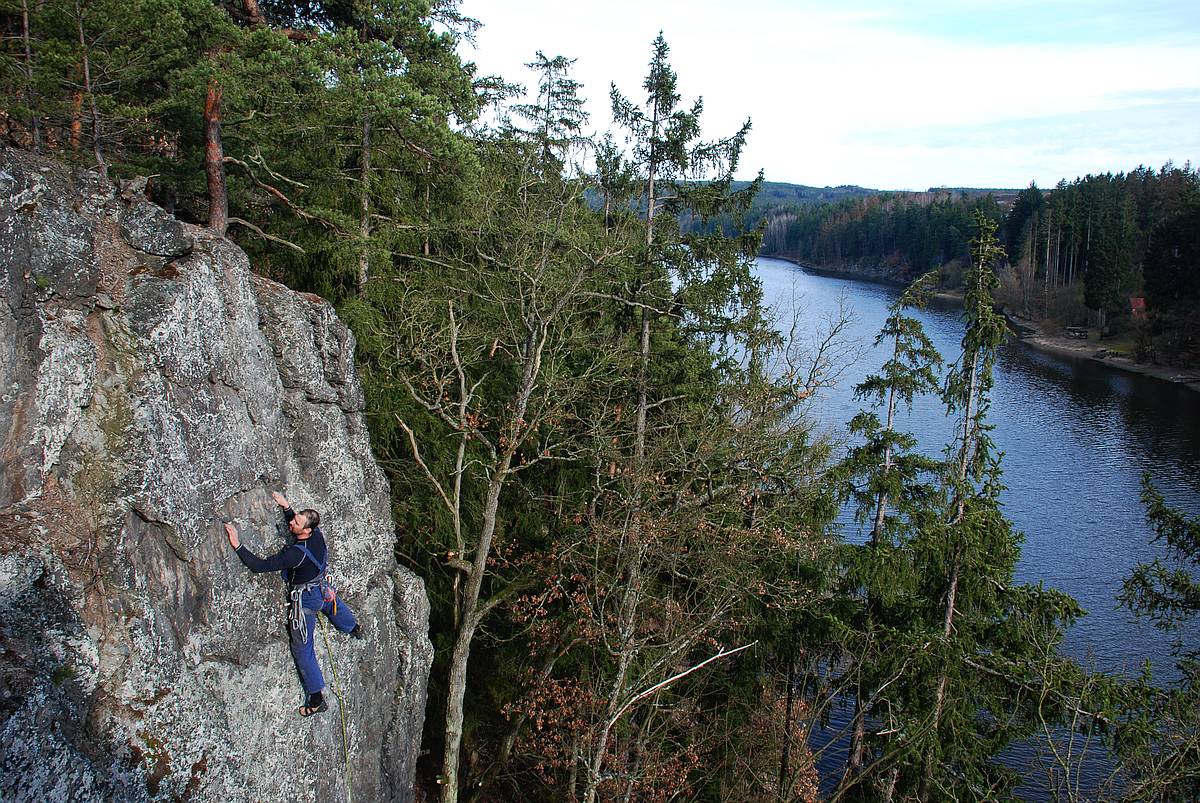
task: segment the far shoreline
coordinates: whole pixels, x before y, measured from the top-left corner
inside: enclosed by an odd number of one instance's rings
[[[1070,359],[1086,359],[1118,370],[1150,377],[1200,393],[1200,369],[1189,369],[1172,366],[1138,363],[1127,357],[1107,354],[1103,348],[1097,349],[1095,344],[1046,334],[1039,329],[1036,322],[1017,315],[1004,308],[999,307],[1013,333],[1021,343],[1032,349]],[[787,262],[818,275],[904,288],[908,283],[885,277],[814,266],[785,256],[775,255],[759,255],[768,258]],[[950,292],[939,292],[932,295],[937,301],[962,303],[963,295]]]
[[[1102,347],[1098,349],[1095,343],[1050,335],[1039,330],[1035,322],[1001,308],[1009,327],[1017,336],[1019,341],[1039,351],[1073,359],[1087,359],[1117,369],[1150,377],[1200,393],[1200,370],[1183,368],[1175,366],[1139,363],[1128,357],[1108,353]]]

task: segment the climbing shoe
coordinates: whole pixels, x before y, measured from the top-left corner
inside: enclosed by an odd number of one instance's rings
[[[365,640],[365,634],[362,627],[360,623],[356,623],[355,627],[349,632],[350,636],[358,640]]]
[[[306,718],[318,713],[328,710],[328,705],[323,696],[323,692],[317,692],[308,696],[305,704],[298,711],[301,717]]]

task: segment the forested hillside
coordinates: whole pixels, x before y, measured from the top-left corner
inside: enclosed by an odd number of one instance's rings
[[[1052,319],[1063,325],[1093,325],[1104,334],[1126,332],[1136,336],[1140,358],[1189,365],[1200,361],[1200,260],[1196,255],[1196,235],[1200,202],[1200,171],[1168,164],[1157,171],[1142,166],[1128,173],[1089,175],[1044,191],[1033,185],[1019,193],[937,191],[881,195],[798,209],[782,208],[768,212],[763,252],[815,265],[907,281],[929,269],[943,269],[942,286],[959,287],[968,249],[970,215],[977,208],[999,224],[1007,260],[1001,271],[1003,301],[1028,317]],[[1135,311],[1130,299],[1145,297],[1145,311]]]
[[[531,53],[528,76],[483,77],[459,56],[476,25],[450,0],[2,0],[5,47],[0,117],[7,146],[41,151],[105,178],[149,176],[145,191],[155,202],[240,243],[259,273],[329,298],[357,335],[373,447],[391,482],[397,557],[427,581],[435,652],[420,793],[443,800],[816,800],[819,776],[806,735],[838,703],[855,705],[849,753],[823,781],[838,799],[1004,799],[1019,778],[1000,758],[1011,743],[1075,730],[1112,751],[1114,772],[1133,799],[1194,793],[1200,780],[1193,688],[1167,692],[1090,673],[1055,652],[1078,607],[1060,594],[1013,581],[1020,540],[999,509],[1000,464],[988,438],[991,373],[1002,329],[992,309],[1003,212],[994,200],[933,193],[800,206],[765,227],[770,252],[826,263],[891,258],[909,275],[957,261],[967,295],[967,338],[941,374],[907,308],[922,302],[920,287],[903,300],[882,335],[895,354],[862,389],[864,412],[852,423],[863,445],[847,457],[811,429],[806,407],[819,397],[827,352],[801,353],[765,310],[752,266],[764,240],[753,215],[763,182],[732,182],[751,125],[713,134],[704,129],[697,88],[676,77],[664,36],[653,40],[642,85],[612,88],[612,135],[585,141],[581,95],[568,58]],[[954,441],[921,449],[895,426],[896,406],[930,393],[957,424]],[[1071,262],[1065,213],[1050,219],[1052,204],[1029,216],[1035,253],[1050,231],[1054,267]],[[832,520],[850,502],[873,524],[871,542],[855,548],[835,539]],[[1157,235],[1144,253],[1192,271]],[[1151,220],[1155,231],[1189,233],[1171,208]],[[1074,777],[1076,753],[1055,765],[1053,783]],[[532,100],[518,103],[505,81],[528,80]],[[1148,574],[1143,589],[1159,591],[1163,578]]]
[[[835,269],[856,269],[898,279],[911,279],[929,270],[943,266],[955,271],[958,281],[967,258],[974,210],[979,209],[991,220],[998,221],[1003,213],[994,196],[939,191],[924,193],[889,193],[827,205],[821,205],[768,216],[764,244],[764,253],[792,258],[802,262]]]

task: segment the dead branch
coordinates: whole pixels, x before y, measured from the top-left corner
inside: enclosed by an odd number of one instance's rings
[[[258,237],[265,240],[277,243],[292,249],[301,254],[306,254],[305,250],[299,245],[273,235],[267,233],[257,226],[247,221],[237,217],[230,216],[226,218],[226,224],[238,224],[249,230]]]
[[[456,512],[455,507],[444,490],[441,484],[434,476],[422,457],[416,441],[414,432],[398,414],[393,414],[397,421],[408,437],[415,461],[418,463],[437,492],[448,510],[453,516]],[[468,564],[468,573],[470,568]]]
[[[759,641],[755,641],[732,650],[723,650],[703,661],[683,671],[661,681],[644,690],[631,698],[616,711],[608,723],[610,728],[635,703],[652,695],[661,689],[719,659],[724,658],[747,649],[756,645]]]
[[[270,169],[261,153],[261,149],[256,147],[251,161],[260,167],[274,180],[287,183],[299,189],[308,189],[308,185],[302,183],[279,174]]]
[[[246,162],[231,156],[226,155],[221,158],[223,163],[237,165],[243,169],[254,184],[267,192],[282,203],[297,216],[303,219],[318,223],[332,230],[345,234],[341,228],[331,221],[314,215],[304,210],[289,198],[279,189],[260,180],[252,168]]]

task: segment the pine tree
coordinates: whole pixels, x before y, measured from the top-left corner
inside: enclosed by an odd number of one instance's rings
[[[540,162],[549,170],[560,172],[565,168],[568,151],[584,142],[581,131],[587,120],[583,99],[579,94],[583,86],[572,78],[569,71],[576,61],[560,55],[550,59],[539,50],[534,61],[527,63],[526,67],[538,74],[537,102],[517,105],[513,110],[532,124],[532,129],[526,132],[541,148]]]
[[[1167,555],[1150,563],[1139,564],[1126,580],[1118,600],[1140,617],[1149,618],[1156,627],[1175,636],[1173,651],[1178,658],[1179,680],[1167,689],[1142,683],[1128,708],[1115,717],[1123,726],[1114,731],[1113,743],[1131,777],[1129,799],[1175,800],[1196,799],[1200,794],[1200,644],[1188,640],[1189,624],[1200,617],[1200,585],[1195,571],[1200,562],[1200,517],[1190,517],[1168,505],[1148,473],[1142,477],[1142,499],[1156,541],[1163,544]]]
[[[842,790],[861,783],[866,745],[866,721],[875,709],[891,712],[897,710],[886,697],[886,688],[911,657],[915,645],[926,636],[919,628],[913,634],[909,616],[914,592],[911,541],[937,492],[928,481],[937,474],[939,464],[914,452],[916,438],[896,430],[895,419],[900,403],[911,409],[915,397],[938,392],[941,357],[924,332],[921,322],[907,313],[908,308],[922,307],[938,276],[934,272],[921,277],[895,301],[875,344],[890,343],[893,349],[880,374],[869,376],[855,388],[856,397],[886,408],[886,420],[882,423],[874,412],[862,412],[850,422],[850,432],[865,439],[847,458],[846,465],[859,520],[870,524],[870,535],[866,545],[845,549],[848,578],[860,600],[850,625],[854,635],[849,651],[855,692],[855,715]],[[885,739],[875,739],[871,749],[880,759],[872,762],[874,775],[882,775],[892,760]],[[894,721],[886,729],[896,730]]]
[[[699,118],[704,105],[698,100],[688,109],[681,109],[676,76],[668,60],[669,48],[661,32],[653,44],[648,73],[643,85],[646,95],[644,106],[629,101],[613,86],[611,92],[614,120],[627,131],[633,147],[631,162],[641,188],[638,206],[644,215],[645,244],[635,262],[630,306],[637,310],[633,440],[623,473],[628,478],[623,500],[605,516],[622,523],[619,527],[621,547],[615,556],[622,580],[613,637],[616,662],[602,722],[590,747],[584,801],[594,801],[601,783],[611,732],[628,706],[640,668],[641,641],[639,627],[647,595],[645,569],[653,538],[648,509],[655,494],[650,485],[659,467],[651,466],[651,410],[658,416],[669,414],[665,399],[652,397],[666,388],[655,383],[653,326],[658,315],[678,310],[682,331],[715,343],[718,336],[739,336],[744,343],[763,322],[757,308],[761,292],[749,270],[759,242],[756,234],[733,240],[722,235],[680,237],[678,217],[688,211],[708,219],[731,208],[745,212],[762,179],[738,195],[729,192],[749,123],[731,138],[710,143],[701,141]],[[715,174],[715,180],[698,180]]]
[[[1106,188],[1094,230],[1087,243],[1087,271],[1084,278],[1084,302],[1099,313],[1101,335],[1107,334],[1107,325],[1110,319],[1125,307],[1124,300],[1128,292],[1131,279],[1134,238],[1131,201],[1117,197],[1115,188]]]
[[[996,224],[977,212],[972,265],[967,275],[966,326],[960,358],[951,370],[942,394],[949,414],[956,416],[957,434],[947,453],[937,507],[913,542],[914,558],[925,606],[925,621],[933,636],[912,677],[937,678],[931,690],[926,679],[914,691],[912,714],[928,713],[927,728],[910,734],[912,749],[922,756],[919,780],[902,769],[897,790],[917,788],[921,800],[976,794],[983,788],[1003,796],[1017,778],[996,759],[1002,747],[1076,711],[1061,685],[1076,676],[1069,663],[1055,654],[1065,629],[1081,612],[1074,600],[1056,591],[1012,584],[1021,539],[1000,511],[1001,472],[987,424],[995,360],[1006,335],[1003,317],[994,309],[991,293],[996,284],[993,268],[1001,254],[994,237]]]

